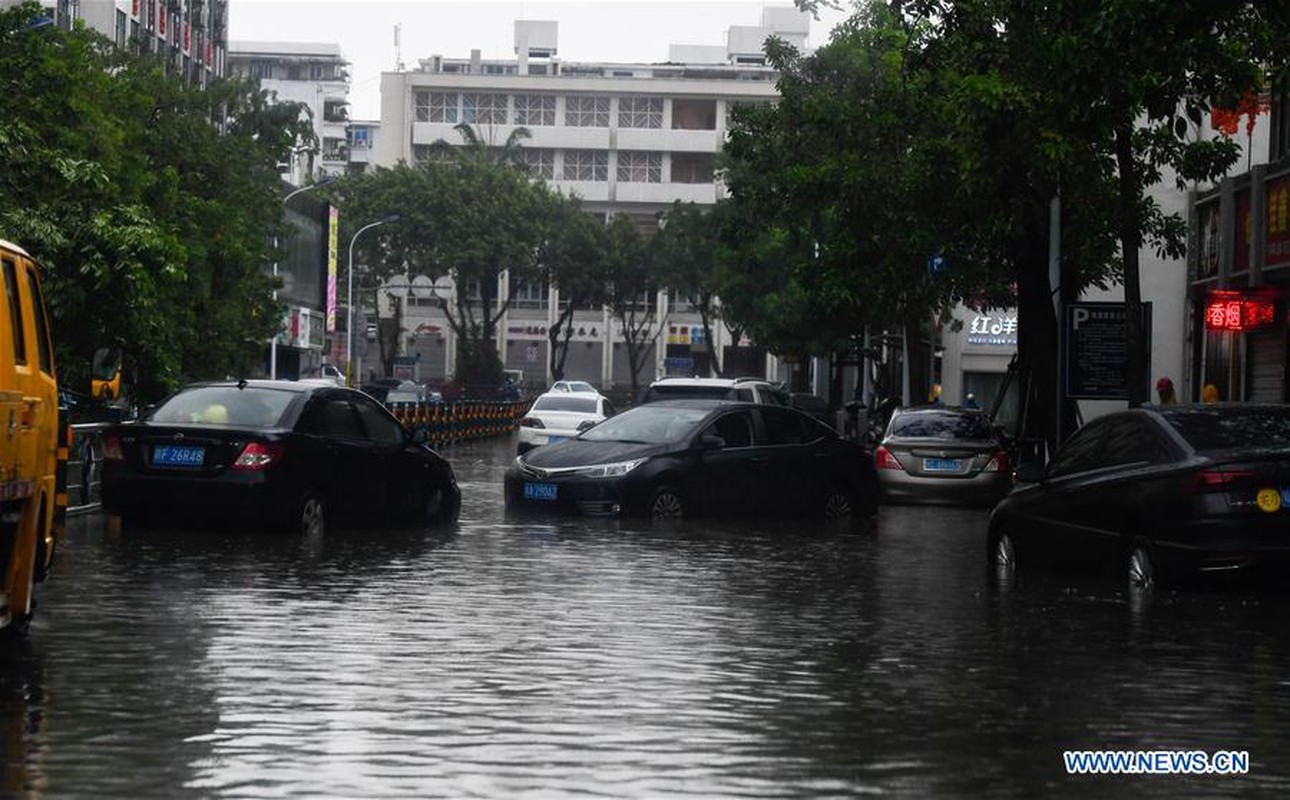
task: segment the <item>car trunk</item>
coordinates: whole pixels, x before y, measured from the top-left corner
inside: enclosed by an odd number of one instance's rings
[[[980,473],[990,462],[998,447],[988,441],[974,442],[970,441],[917,438],[889,439],[884,446],[899,462],[906,473],[912,476],[946,478],[970,478]]]
[[[145,474],[174,473],[208,476],[221,475],[232,465],[249,441],[267,441],[263,431],[258,431],[190,426],[173,426],[157,425],[125,430],[121,432],[122,455],[133,469]]]

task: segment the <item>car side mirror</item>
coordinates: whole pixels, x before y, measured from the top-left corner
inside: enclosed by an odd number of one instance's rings
[[[1024,462],[1017,467],[1015,474],[1017,481],[1024,483],[1040,483],[1044,478],[1044,468],[1040,465],[1034,462]]]
[[[419,427],[411,433],[411,439],[412,443],[422,445],[429,443],[429,437],[427,429],[423,427]]]
[[[700,449],[705,451],[718,450],[725,447],[725,442],[723,438],[717,435],[711,434],[705,434],[700,438],[699,445]]]

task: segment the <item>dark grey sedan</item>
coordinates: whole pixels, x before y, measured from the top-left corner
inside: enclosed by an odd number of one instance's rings
[[[883,440],[875,451],[875,465],[884,500],[894,502],[992,505],[1007,493],[1011,486],[1010,466],[1005,446],[986,413],[980,410],[943,406],[928,406],[896,410],[888,424]]]
[[[1164,578],[1183,578],[1205,573],[1236,574],[1261,565],[1274,565],[1273,575],[1282,576],[1290,565],[1290,407],[1281,405],[1214,404],[1189,406],[1152,406],[1093,419],[1066,442],[1043,469],[1026,465],[1017,472],[1022,484],[997,506],[991,516],[988,559],[999,577],[1011,576],[1019,565],[1043,564],[1068,570],[1098,571],[1126,577],[1131,587],[1145,590]]]

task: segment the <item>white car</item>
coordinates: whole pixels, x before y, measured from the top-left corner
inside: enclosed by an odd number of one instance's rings
[[[616,413],[614,407],[608,399],[598,394],[567,391],[551,391],[539,396],[519,424],[517,454],[523,454],[538,446],[573,437]]]
[[[599,391],[591,384],[585,381],[567,380],[555,381],[550,390],[552,392],[565,392],[584,393],[599,394]]]

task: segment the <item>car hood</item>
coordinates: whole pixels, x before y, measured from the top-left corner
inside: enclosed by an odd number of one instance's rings
[[[586,441],[579,438],[535,448],[520,459],[525,463],[535,467],[547,469],[614,463],[652,456],[668,451],[670,446],[664,445],[603,441]]]

